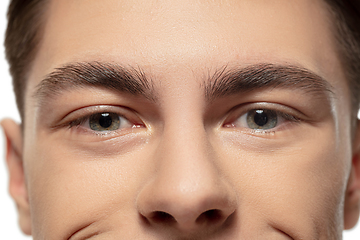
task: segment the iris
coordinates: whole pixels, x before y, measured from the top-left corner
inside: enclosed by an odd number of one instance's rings
[[[89,121],[89,125],[92,130],[97,131],[111,131],[119,129],[121,123],[119,115],[114,113],[98,113],[90,116]]]
[[[264,129],[264,130],[273,128],[277,126],[278,118],[276,111],[272,110],[259,109],[255,110],[252,110],[248,112],[246,120],[247,122],[248,127],[252,129]]]

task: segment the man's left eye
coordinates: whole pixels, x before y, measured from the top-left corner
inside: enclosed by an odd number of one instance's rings
[[[271,130],[277,128],[281,125],[286,124],[284,123],[298,122],[301,120],[291,114],[286,113],[281,111],[271,110],[273,109],[258,108],[260,109],[254,109],[248,110],[245,114],[244,112],[241,116],[237,116],[230,121],[230,123],[225,124],[225,126],[239,128],[246,128],[257,131],[262,131]]]
[[[124,125],[129,124],[127,120],[125,118],[121,117],[117,114],[115,113],[108,112],[104,113],[98,113],[94,114],[89,117],[88,124],[91,130],[98,131],[114,131],[118,129]]]

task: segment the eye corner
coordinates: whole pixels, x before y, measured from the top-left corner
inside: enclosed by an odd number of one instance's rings
[[[231,121],[227,121],[223,123],[222,126],[224,128],[234,128],[235,127],[234,123],[231,122]]]

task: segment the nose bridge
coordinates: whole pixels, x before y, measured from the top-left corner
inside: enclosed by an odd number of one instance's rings
[[[209,141],[201,112],[201,105],[196,103],[201,101],[189,96],[182,96],[182,99],[186,99],[189,101],[182,101],[182,105],[178,103],[181,101],[176,101],[172,102],[172,108],[167,110],[166,120],[160,142],[157,148],[155,159],[160,162],[160,167],[168,170],[161,173],[167,178],[178,178],[178,182],[185,184],[186,181],[196,181],[199,183],[205,179],[210,180],[209,176],[216,175],[215,160],[215,155]],[[204,174],[211,174],[205,178]],[[171,173],[171,177],[166,175]],[[161,175],[158,176],[160,179]]]
[[[202,183],[205,188],[205,182],[212,181],[217,181],[218,173],[216,166],[216,156],[207,136],[207,132],[202,119],[199,113],[195,113],[182,117],[184,118],[177,117],[178,120],[170,121],[164,127],[164,131],[156,153],[156,158],[161,162],[161,166],[168,170],[161,173],[167,178],[178,178],[178,184],[184,184],[187,182],[197,183],[194,187]],[[165,176],[171,174],[171,176]]]
[[[172,159],[171,163],[175,164],[179,164],[190,167],[191,166],[195,166],[197,164],[206,164],[206,165],[214,160],[214,154],[212,154],[212,148],[208,140],[206,131],[204,125],[199,121],[194,120],[187,123],[183,122],[178,124],[173,124],[165,126],[164,132],[159,145],[157,153],[160,158]]]
[[[172,197],[176,197],[178,200],[182,199],[183,204],[204,204],[202,203],[197,203],[189,200],[197,198],[207,198],[199,196],[201,194],[206,194],[205,189],[210,188],[214,184],[216,172],[215,168],[211,165],[211,161],[208,156],[209,152],[201,136],[196,136],[196,134],[192,133],[193,136],[185,136],[186,132],[185,131],[177,136],[173,133],[173,135],[163,139],[163,143],[158,152],[160,161],[162,162],[157,181],[160,185],[170,193]],[[191,206],[183,206],[187,208]]]

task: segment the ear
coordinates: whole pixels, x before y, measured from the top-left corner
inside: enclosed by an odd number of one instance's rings
[[[6,139],[6,161],[9,173],[9,191],[11,196],[16,204],[19,216],[19,222],[21,230],[27,235],[31,235],[31,227],[30,212],[27,191],[25,180],[22,157],[22,137],[21,126],[13,121],[14,120],[6,119],[1,122],[1,125],[4,131]]]
[[[360,208],[360,120],[358,120],[356,131],[353,148],[352,167],[349,178],[345,197],[344,214],[344,229],[350,229],[354,227],[359,220]]]

